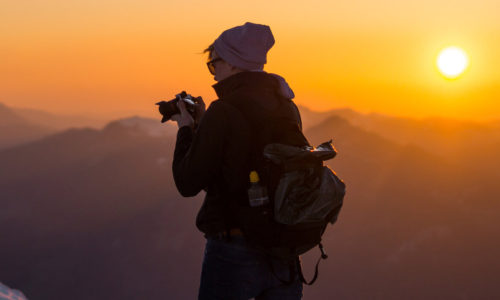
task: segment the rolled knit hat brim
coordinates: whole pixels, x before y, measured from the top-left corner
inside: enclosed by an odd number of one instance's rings
[[[217,54],[225,61],[230,64],[241,69],[246,70],[263,70],[264,64],[268,61],[262,61],[258,62],[245,60],[238,51],[237,49],[234,49],[223,44],[220,39],[219,39],[214,42],[214,49]]]

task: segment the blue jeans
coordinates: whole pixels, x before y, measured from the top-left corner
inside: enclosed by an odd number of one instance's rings
[[[260,251],[247,245],[244,238],[240,236],[233,236],[230,241],[208,238],[206,244],[203,263],[199,293],[199,300],[218,300],[229,299],[234,300],[254,298],[258,300],[274,299],[293,300],[302,298],[302,283],[299,278],[296,265],[294,265],[295,273],[295,278],[292,284],[288,285],[283,284],[277,277],[285,281],[290,281],[290,268],[288,263],[281,260],[269,257]],[[271,269],[270,263],[273,267],[274,275]]]

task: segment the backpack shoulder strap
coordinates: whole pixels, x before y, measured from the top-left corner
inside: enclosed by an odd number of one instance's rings
[[[299,125],[299,127],[301,131],[303,130],[301,117],[300,114],[300,113],[296,104],[290,99],[289,101],[290,101],[294,110],[297,121]]]

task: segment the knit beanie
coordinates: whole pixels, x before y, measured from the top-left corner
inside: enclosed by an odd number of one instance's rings
[[[243,25],[234,27],[223,32],[213,43],[216,53],[226,62],[236,67],[246,70],[262,70],[267,61],[266,56],[270,48],[274,45],[275,41],[269,26],[247,22]]]

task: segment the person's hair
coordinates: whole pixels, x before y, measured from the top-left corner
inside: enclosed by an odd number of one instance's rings
[[[203,53],[207,53],[208,51],[208,59],[211,59],[212,57],[213,52],[215,49],[214,50],[214,45],[213,43],[207,47],[203,52]]]
[[[212,58],[213,54],[214,50],[215,51],[214,45],[213,43],[207,47],[203,52],[204,53],[208,53],[208,60],[210,60]],[[233,66],[232,67],[237,69],[241,71],[245,71],[243,69]]]

